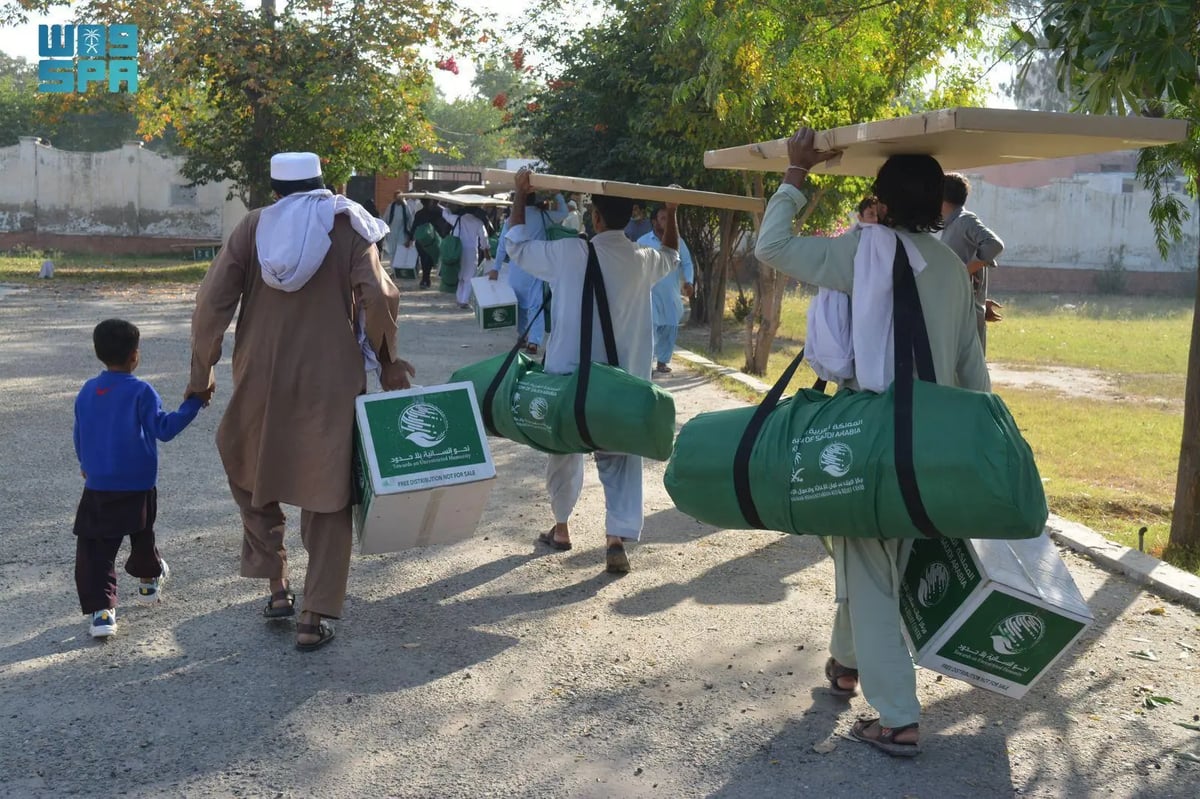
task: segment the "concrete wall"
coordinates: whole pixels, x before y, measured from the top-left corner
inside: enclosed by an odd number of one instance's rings
[[[247,211],[238,199],[227,201],[228,183],[208,184],[187,188],[188,181],[180,174],[183,158],[164,156],[142,148],[140,143],[130,143],[115,151],[79,153],[55,149],[26,136],[15,146],[0,149],[0,248],[17,244],[74,251],[129,252],[169,252],[174,244],[222,241]]]
[[[1179,195],[1193,215],[1184,226],[1185,236],[1163,260],[1155,245],[1154,230],[1148,216],[1152,194],[1139,186],[1125,194],[1121,187],[1133,174],[1105,173],[1050,180],[1047,185],[1030,188],[1013,188],[995,185],[977,175],[968,175],[972,185],[967,207],[1004,240],[1006,248],[999,260],[1002,265],[1052,269],[1102,270],[1118,267],[1130,272],[1195,272],[1197,264],[1197,249],[1200,244],[1200,221],[1195,200]]]

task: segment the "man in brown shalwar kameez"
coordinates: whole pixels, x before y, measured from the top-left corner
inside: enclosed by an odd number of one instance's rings
[[[398,291],[381,267],[375,242],[386,236],[387,227],[356,204],[323,189],[319,159],[312,153],[283,153],[271,158],[272,185],[280,199],[273,205],[251,211],[235,228],[199,288],[192,323],[193,353],[188,393],[203,393],[215,387],[213,367],[221,357],[223,336],[240,303],[233,356],[233,391],[217,433],[217,445],[244,527],[240,575],[269,580],[271,595],[263,614],[272,619],[294,614],[294,596],[289,589],[283,503],[301,507],[301,537],[309,557],[296,642],[299,649],[315,649],[333,638],[333,627],[323,620],[341,618],[352,546],[351,467],[355,398],[367,388],[364,355],[377,357],[385,390],[408,388],[412,367],[397,356]]]

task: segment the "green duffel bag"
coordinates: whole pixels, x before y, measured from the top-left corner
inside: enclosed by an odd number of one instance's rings
[[[545,452],[561,454],[601,451],[637,455],[661,461],[670,457],[675,426],[675,409],[672,395],[648,381],[620,369],[607,297],[594,248],[589,245],[589,259],[581,307],[580,366],[572,375],[551,375],[516,346],[508,353],[460,369],[451,376],[451,382],[468,381],[474,384],[486,431]],[[591,362],[593,307],[598,311],[608,363]]]
[[[447,236],[441,240],[439,247],[439,268],[440,290],[445,293],[452,293],[456,292],[460,274],[463,251],[462,240],[455,234],[461,221],[461,215]]]
[[[899,245],[894,269],[895,381],[884,394],[843,390],[830,397],[821,390],[805,390],[785,400],[779,399],[803,357],[802,351],[759,406],[701,414],[683,426],[663,482],[679,510],[699,520],[723,528],[761,528],[796,534],[881,538],[933,537],[1023,539],[1041,535],[1048,515],[1043,486],[1031,451],[1002,400],[997,395],[936,384],[925,324],[905,248]]]
[[[441,242],[441,238],[434,226],[430,223],[424,223],[416,228],[413,232],[413,238],[419,248],[431,259],[437,259],[439,255]]]

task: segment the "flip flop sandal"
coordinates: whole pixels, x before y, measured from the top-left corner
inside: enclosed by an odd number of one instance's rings
[[[289,588],[285,588],[270,594],[268,600],[267,604],[263,611],[264,618],[274,619],[290,617],[294,615],[295,594]],[[289,603],[284,607],[278,607],[274,604],[280,601],[286,601]]]
[[[627,554],[624,547],[620,545],[608,546],[606,552],[606,572],[616,574],[624,574],[630,572],[630,565]]]
[[[335,629],[323,619],[317,624],[296,623],[295,627],[298,634],[315,635],[320,636],[316,641],[309,643],[296,642],[296,649],[302,651],[313,651],[324,646],[335,638]]]
[[[919,723],[914,723],[897,728],[882,727],[878,718],[862,719],[855,722],[850,731],[850,736],[856,740],[866,743],[894,757],[914,757],[922,752],[919,743],[903,743],[895,741],[895,736],[900,733],[912,729],[919,729]],[[873,725],[878,725],[880,732],[878,737],[868,737],[865,732]]]
[[[551,547],[556,550],[565,551],[573,549],[571,541],[563,542],[554,538],[554,528],[551,528],[548,532],[538,535],[536,540]]]
[[[848,668],[837,662],[834,658],[830,657],[826,662],[824,673],[830,684],[830,691],[834,696],[843,697],[852,697],[858,695],[857,687],[848,689],[840,686],[839,681],[845,678],[854,678],[857,684],[859,674],[857,669]]]

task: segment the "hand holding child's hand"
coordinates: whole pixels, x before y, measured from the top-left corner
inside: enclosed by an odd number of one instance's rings
[[[204,391],[200,392],[187,392],[184,400],[194,398],[199,399],[202,403],[203,407],[208,407],[208,406],[215,391],[215,384]]]

